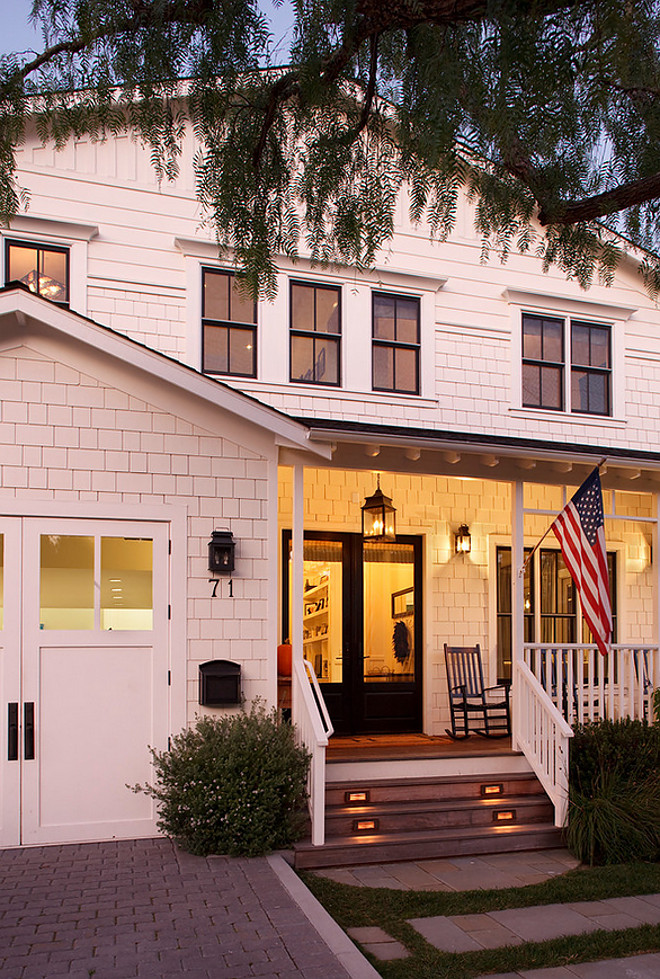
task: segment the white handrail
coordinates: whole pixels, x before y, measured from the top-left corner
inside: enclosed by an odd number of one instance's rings
[[[566,824],[568,812],[568,784],[569,742],[574,733],[525,661],[517,660],[516,664],[515,681],[515,706],[516,740],[536,774],[554,806],[556,826],[562,827]]]
[[[629,718],[652,720],[652,697],[654,689],[660,685],[660,648],[657,644],[630,643],[612,644],[606,657],[600,653],[595,645],[570,643],[529,643],[524,646],[524,660],[547,694],[569,723]]]
[[[293,702],[294,714],[293,719],[299,739],[309,752],[311,757],[308,781],[308,802],[311,824],[311,839],[313,845],[323,845],[325,837],[325,753],[329,738],[334,731],[317,678],[310,662],[294,658],[292,665]]]

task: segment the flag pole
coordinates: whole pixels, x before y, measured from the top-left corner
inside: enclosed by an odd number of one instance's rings
[[[520,576],[524,575],[526,569],[531,559],[536,551],[550,532],[557,518],[555,518],[546,530],[544,534],[536,544],[525,560],[522,566],[519,570],[518,575]],[[603,457],[599,463],[594,467],[600,472],[601,467],[605,464],[608,457]]]

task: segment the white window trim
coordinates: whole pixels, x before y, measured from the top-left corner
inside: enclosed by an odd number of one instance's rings
[[[511,343],[511,369],[512,385],[510,410],[533,418],[575,420],[582,424],[608,425],[614,423],[619,426],[625,423],[625,324],[637,308],[607,304],[506,289],[503,294],[510,307]],[[564,376],[563,381],[564,409],[555,411],[550,409],[524,406],[522,402],[522,320],[525,313],[561,319],[564,323]],[[571,366],[570,353],[570,320],[578,320],[611,327],[611,413],[607,415],[571,411],[570,396],[571,392],[570,377]]]
[[[10,221],[10,228],[2,234],[0,243],[2,254],[0,260],[2,264],[2,283],[4,284],[6,275],[5,260],[5,243],[6,239],[68,249],[69,297],[68,308],[84,316],[88,316],[88,243],[99,234],[98,226],[71,223],[33,217],[18,216]]]

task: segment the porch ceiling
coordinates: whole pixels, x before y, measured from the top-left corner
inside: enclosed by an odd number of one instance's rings
[[[310,427],[310,440],[331,444],[332,460],[322,463],[323,467],[359,470],[384,471],[423,475],[437,475],[505,481],[519,480],[550,485],[579,484],[604,457],[607,461],[601,472],[603,488],[631,492],[656,492],[660,490],[660,453],[635,452],[598,446],[551,444],[532,440],[510,439],[394,427],[361,426],[354,423],[337,424],[311,419],[299,419]]]

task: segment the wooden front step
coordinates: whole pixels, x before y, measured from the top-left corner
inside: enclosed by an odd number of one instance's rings
[[[547,848],[562,845],[561,833],[553,824],[553,808],[535,775],[515,773],[488,777],[463,776],[448,778],[381,779],[373,782],[332,783],[327,786],[326,809],[326,844],[315,848],[308,840],[295,845],[295,866],[301,869],[318,867],[345,866]]]

